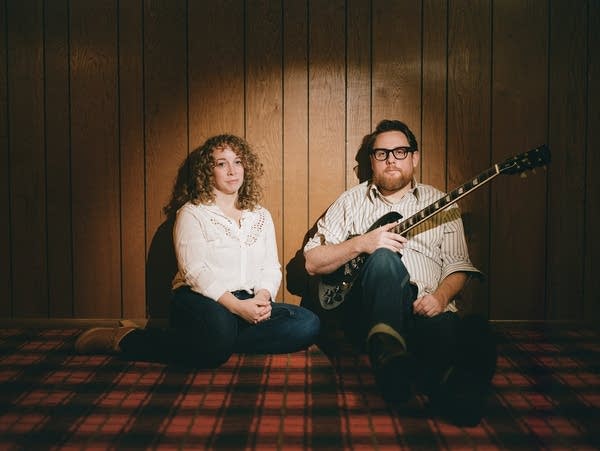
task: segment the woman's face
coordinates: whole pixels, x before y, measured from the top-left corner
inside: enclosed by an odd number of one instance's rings
[[[237,156],[235,152],[229,147],[222,148],[213,150],[213,157],[215,164],[213,170],[213,176],[214,190],[216,194],[220,194],[232,195],[237,193],[244,180],[244,169],[241,158]]]

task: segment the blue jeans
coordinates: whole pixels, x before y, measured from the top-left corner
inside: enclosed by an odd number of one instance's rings
[[[272,303],[271,318],[256,324],[251,324],[232,313],[216,301],[194,292],[186,286],[175,290],[171,306],[170,328],[166,330],[160,329],[137,329],[124,337],[120,345],[127,358],[160,361],[170,361],[198,367],[216,367],[227,361],[233,353],[274,354],[293,352],[303,349],[314,343],[319,333],[320,321],[314,313],[300,306],[280,303]],[[251,296],[244,292],[235,294],[240,299],[245,299]]]
[[[399,254],[382,248],[372,253],[366,260],[347,300],[343,305],[345,310],[345,329],[356,344],[363,344],[369,331],[378,323],[385,323],[403,337],[417,366],[416,371],[421,375],[420,379],[427,388],[436,383],[444,372],[454,361],[459,350],[458,338],[459,316],[452,312],[444,312],[432,317],[425,317],[413,314],[413,304],[417,295],[417,287],[410,283],[410,276]]]

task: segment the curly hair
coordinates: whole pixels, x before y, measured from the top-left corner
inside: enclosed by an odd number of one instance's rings
[[[393,120],[385,119],[378,123],[378,124],[373,132],[364,136],[360,147],[356,155],[355,161],[359,164],[354,168],[360,182],[372,179],[373,172],[371,167],[370,156],[376,138],[382,133],[390,131],[398,131],[403,133],[407,138],[409,145],[413,152],[418,150],[418,144],[414,134],[406,124],[398,120]]]
[[[213,177],[213,170],[215,163],[213,156],[213,150],[229,148],[241,159],[244,170],[244,180],[238,192],[237,208],[253,210],[257,206],[262,194],[262,188],[257,180],[264,174],[263,166],[251,146],[242,138],[229,134],[222,134],[207,139],[205,143],[190,153],[179,169],[170,202],[164,208],[164,213],[169,217],[173,216],[185,203],[190,202],[194,204],[211,204],[215,201]]]

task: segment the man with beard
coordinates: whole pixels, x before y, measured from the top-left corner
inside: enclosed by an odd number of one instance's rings
[[[436,410],[456,424],[472,426],[478,424],[483,414],[486,395],[495,369],[496,349],[488,322],[482,318],[458,315],[455,300],[471,276],[481,274],[470,262],[459,209],[455,203],[440,211],[402,236],[394,230],[398,222],[376,224],[381,217],[395,211],[405,220],[443,197],[444,193],[431,186],[419,183],[414,179],[420,156],[415,136],[405,123],[395,120],[384,120],[378,124],[374,132],[364,137],[361,152],[368,154],[369,164],[367,180],[343,193],[318,221],[316,234],[306,243],[304,250],[307,273],[325,278],[351,262],[363,261],[362,266],[354,266],[358,274],[352,279],[345,295],[319,296],[323,309],[341,311],[347,335],[366,347],[377,384],[387,402],[396,406],[408,401],[416,388],[425,393]]]

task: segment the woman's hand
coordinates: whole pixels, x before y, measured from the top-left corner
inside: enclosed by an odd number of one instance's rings
[[[255,296],[255,297],[244,300],[238,300],[238,304],[236,310],[236,314],[249,323],[256,324],[270,318],[271,312],[271,305],[270,298],[265,300],[264,297]]]

